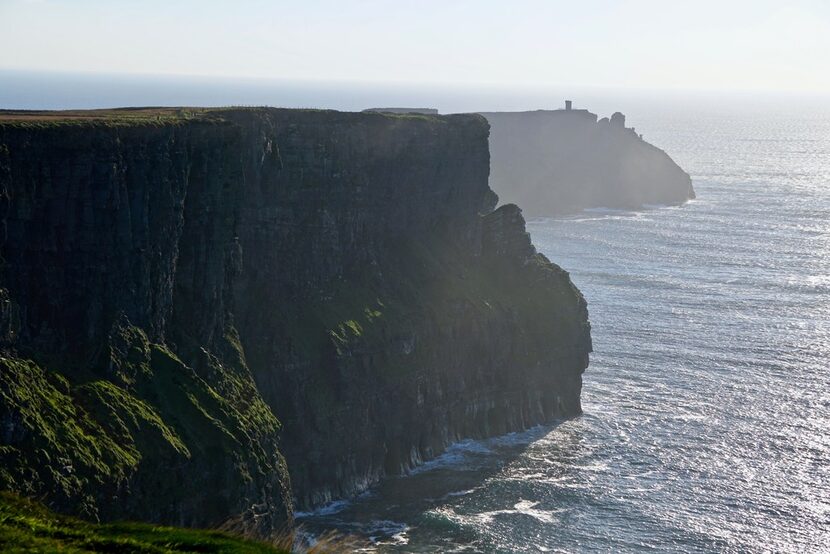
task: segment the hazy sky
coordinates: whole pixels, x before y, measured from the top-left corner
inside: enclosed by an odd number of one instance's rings
[[[670,0],[572,0],[567,2],[532,0],[353,1],[343,0],[244,0],[222,2],[211,0],[0,0],[0,69],[15,69],[258,77],[268,78],[445,83],[497,83],[510,86],[605,86],[616,87],[830,91],[830,0],[700,0],[685,2]]]

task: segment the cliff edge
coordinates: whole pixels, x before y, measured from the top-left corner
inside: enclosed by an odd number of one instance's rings
[[[46,499],[50,507],[96,519],[132,519],[192,526],[231,525],[249,535],[265,536],[291,520],[294,506],[305,508],[361,492],[385,476],[403,473],[461,438],[496,435],[580,413],[581,378],[591,346],[586,303],[565,272],[534,250],[516,205],[494,209],[497,199],[488,186],[488,124],[477,115],[442,116],[265,109],[0,113],[0,488]]]
[[[618,112],[611,117],[598,120],[596,114],[580,109],[571,109],[569,104],[567,109],[520,112],[483,112],[491,126],[490,146],[491,156],[490,185],[503,201],[517,203],[533,216],[546,216],[573,213],[589,208],[603,207],[636,210],[646,204],[679,204],[695,197],[690,177],[665,152],[643,140],[632,128],[625,128],[625,116]]]

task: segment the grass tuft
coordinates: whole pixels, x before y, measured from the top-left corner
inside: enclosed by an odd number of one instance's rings
[[[205,530],[153,525],[144,523],[124,522],[97,524],[52,512],[40,504],[6,492],[0,492],[0,551],[7,553],[40,552],[58,552],[70,554],[95,553],[180,554],[186,553],[239,554],[335,554],[352,552],[366,545],[361,541],[331,533],[318,538],[312,546],[302,545],[295,531],[285,532],[267,542],[244,539],[227,530]]]

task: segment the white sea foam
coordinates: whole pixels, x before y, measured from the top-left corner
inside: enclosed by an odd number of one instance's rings
[[[309,511],[296,511],[294,516],[298,519],[313,517],[333,515],[345,509],[351,505],[350,500],[336,500]]]
[[[425,462],[414,468],[409,471],[409,475],[415,475],[440,468],[447,468],[463,466],[469,461],[471,454],[489,454],[491,451],[484,441],[468,440],[462,440],[449,446],[444,453],[431,460]]]

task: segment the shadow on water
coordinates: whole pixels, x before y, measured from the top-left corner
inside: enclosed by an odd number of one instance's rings
[[[390,478],[357,499],[330,505],[314,513],[301,515],[297,520],[309,538],[334,530],[369,542],[365,552],[450,552],[525,553],[545,551],[586,552],[672,550],[681,545],[684,552],[728,551],[728,545],[718,537],[684,525],[675,518],[667,518],[661,504],[672,476],[661,456],[650,448],[651,441],[637,440],[643,447],[629,443],[636,430],[620,423],[614,414],[597,405],[577,418],[487,440],[463,441],[449,448],[444,455],[421,466],[408,476]]]
[[[442,515],[442,507],[481,490],[489,482],[503,473],[507,467],[525,454],[535,441],[542,439],[568,420],[537,426],[526,431],[483,440],[465,440],[450,446],[444,454],[425,463],[406,475],[388,478],[362,495],[350,501],[339,501],[310,512],[299,513],[297,521],[304,531],[313,537],[335,529],[339,532],[367,539],[380,550],[395,550],[395,546],[404,547],[413,533],[420,535],[418,543],[446,544],[455,548],[466,544],[472,548],[481,537],[475,529],[467,528]]]

